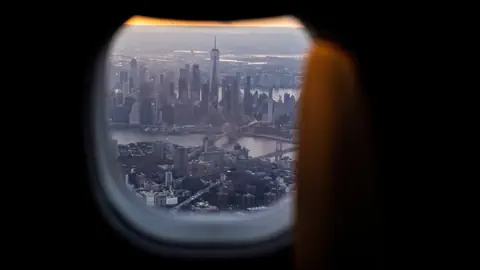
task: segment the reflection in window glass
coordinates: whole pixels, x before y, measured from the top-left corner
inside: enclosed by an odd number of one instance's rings
[[[176,212],[226,212],[241,214],[267,209],[277,201],[295,190],[294,155],[298,145],[295,140],[297,112],[304,56],[310,44],[308,34],[291,18],[282,18],[222,25],[211,23],[175,22],[134,18],[121,29],[112,43],[107,68],[106,104],[109,130],[112,143],[111,147],[122,170],[121,183],[149,207]]]

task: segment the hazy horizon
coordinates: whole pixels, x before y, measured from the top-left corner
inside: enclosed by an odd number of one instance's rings
[[[240,54],[268,54],[272,55],[289,54],[303,54],[309,47],[311,43],[311,38],[305,29],[297,28],[240,26],[228,27],[215,27],[203,25],[133,25],[125,24],[118,32],[112,42],[112,51],[118,53],[133,54],[140,51],[150,54],[162,54],[179,50],[183,50],[210,51],[213,46],[215,36],[217,41],[217,46],[220,50],[222,55],[231,53]]]
[[[148,17],[138,16],[134,16],[125,22],[125,25],[136,26],[187,26],[200,27],[204,26],[209,27],[249,27],[262,28],[266,27],[271,28],[304,28],[303,24],[297,19],[291,16],[287,16],[248,20],[242,20],[226,22],[208,21],[194,21],[180,20],[164,19]]]

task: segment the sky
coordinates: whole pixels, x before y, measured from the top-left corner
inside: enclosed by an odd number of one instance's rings
[[[257,20],[247,20],[237,21],[229,23],[223,23],[208,21],[183,21],[179,20],[159,19],[155,18],[138,16],[134,16],[128,20],[125,24],[132,25],[167,25],[190,26],[216,26],[220,27],[224,26],[233,27],[231,26],[246,27],[246,26],[253,27],[270,27],[293,28],[303,28],[302,24],[297,20],[292,17],[284,16],[286,17],[279,17]]]

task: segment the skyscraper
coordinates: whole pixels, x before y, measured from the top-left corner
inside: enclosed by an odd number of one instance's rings
[[[156,124],[156,101],[154,89],[154,83],[152,79],[150,81],[142,83],[140,86],[139,100],[140,102],[140,123],[144,125],[151,125]]]
[[[236,76],[232,76],[232,79],[230,93],[230,100],[231,112],[232,116],[237,116],[239,113],[238,106],[239,108],[239,97],[240,93],[239,88],[239,84],[240,74],[238,73],[237,72]]]
[[[156,82],[156,86],[155,93],[156,100],[157,110],[161,108],[161,106],[167,104],[167,96],[164,89],[164,75],[160,73],[159,78]]]
[[[173,183],[173,179],[172,172],[170,171],[166,171],[165,174],[165,185],[167,188],[171,187]]]
[[[107,63],[107,77],[108,75],[107,82],[107,89],[110,90],[115,87],[116,81],[116,75],[115,68],[112,63],[113,62],[109,61]]]
[[[257,108],[259,96],[258,91],[255,91],[254,95],[253,93],[252,101],[252,105],[253,109],[259,109]],[[252,112],[254,112],[253,110]]]
[[[164,75],[163,73],[161,74],[160,74],[159,78],[157,91],[160,92],[164,92],[165,84],[164,86],[165,82]]]
[[[112,139],[110,140],[111,144],[111,147],[112,155],[114,155],[116,159],[117,158],[119,154],[118,147],[118,140]]]
[[[174,157],[174,169],[177,176],[184,176],[187,174],[188,162],[188,149],[184,147],[180,147],[175,150]]]
[[[129,86],[133,88],[137,88],[139,87],[138,72],[138,64],[136,59],[134,57],[130,62],[130,78],[133,84]]]
[[[222,105],[225,111],[230,112],[231,110],[231,93],[233,78],[232,76],[227,76],[224,80],[225,82],[222,91]]]
[[[226,92],[228,88],[228,83],[226,78],[223,78],[222,81],[222,87],[221,85],[222,89],[221,91],[222,95],[221,102],[221,106],[225,107],[226,105],[226,101],[225,96],[226,98]]]
[[[203,150],[204,152],[208,152],[208,136],[205,136],[203,139]]]
[[[284,96],[284,101],[283,99],[284,103],[289,104],[290,100],[290,94],[289,93],[285,93]]]
[[[122,86],[122,90],[123,96],[127,96],[130,92],[130,80],[127,80],[123,82]]]
[[[194,101],[196,101],[200,100],[201,80],[201,78],[199,66],[198,64],[194,64],[192,68],[192,78],[190,88],[191,99]]]
[[[143,125],[152,125],[156,124],[156,112],[155,114],[156,108],[155,99],[149,98],[145,99],[143,99],[140,104],[140,123]]]
[[[188,98],[188,80],[189,70],[186,68],[180,68],[179,80],[178,84],[179,98],[182,102],[187,102]]]
[[[123,86],[123,83],[127,81],[128,81],[128,71],[124,70],[121,70],[119,73],[119,80],[120,86]]]
[[[274,100],[272,98],[268,98],[267,105],[268,103],[267,107],[268,105],[267,112],[267,121],[268,123],[272,123],[273,121],[273,110]]]
[[[152,109],[151,114],[152,112],[152,124],[154,125],[158,124],[158,118],[157,120],[159,107],[157,104],[157,101],[155,97],[151,102]]]
[[[250,115],[252,114],[253,96],[251,92],[251,76],[247,76],[246,79],[246,83],[244,91],[243,105],[244,109],[244,114],[246,115]]]
[[[203,113],[207,113],[208,112],[209,104],[209,83],[207,82],[203,84],[201,90],[201,99],[200,106]]]
[[[130,75],[129,83],[128,88],[129,86],[128,93],[131,93],[133,88],[135,88],[134,83],[134,81],[132,77]]]
[[[113,106],[115,107],[120,105],[123,104],[124,100],[124,95],[122,91],[118,89],[115,89],[113,95]]]
[[[156,141],[155,143],[155,147],[154,151],[156,156],[160,157],[162,160],[164,157],[164,146],[162,141]]]
[[[220,52],[216,47],[216,37],[214,37],[214,47],[211,51],[210,53],[210,57],[212,68],[211,66],[210,85],[210,100],[214,101],[218,101],[218,89],[220,81],[219,78],[219,62]]]
[[[170,82],[169,85],[169,94],[170,98],[168,99],[176,99],[177,97],[175,91],[175,87],[174,82]]]
[[[136,125],[140,124],[140,103],[137,101],[135,101],[132,105],[132,107],[130,112],[129,123],[132,125]]]
[[[141,66],[139,70],[138,77],[138,83],[136,83],[140,86],[147,80],[148,72],[147,68],[145,66]]]

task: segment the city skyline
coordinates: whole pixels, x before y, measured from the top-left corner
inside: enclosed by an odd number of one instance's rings
[[[112,155],[120,165],[120,172],[124,177],[117,179],[149,207],[169,211],[173,214],[181,212],[211,213],[216,212],[239,214],[262,211],[295,191],[294,153],[298,150],[298,142],[295,138],[299,95],[302,78],[302,58],[293,56],[307,46],[305,38],[297,29],[241,28],[233,31],[212,27],[198,28],[177,26],[174,32],[171,27],[134,28],[120,34],[124,37],[114,41],[120,43],[120,53],[111,58],[108,66],[109,82],[106,86],[107,123],[111,138],[110,148]],[[185,46],[202,49],[200,54],[191,50],[183,50]]]
[[[202,21],[190,21],[180,20],[164,19],[140,16],[134,16],[128,20],[124,23],[125,25],[140,26],[194,26],[215,27],[264,27],[287,28],[304,28],[300,21],[290,16],[286,16],[269,18],[250,20],[244,20],[228,22]]]

